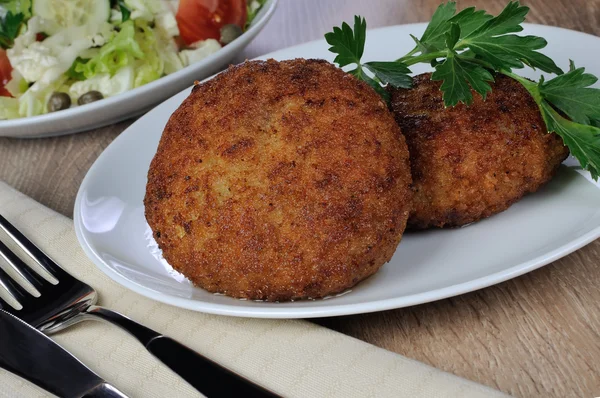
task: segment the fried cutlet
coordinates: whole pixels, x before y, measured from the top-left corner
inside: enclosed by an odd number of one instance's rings
[[[403,234],[411,207],[409,154],[404,139],[385,103],[369,86],[325,61],[297,59],[288,61],[254,61],[231,67],[213,79],[194,87],[191,94],[173,114],[167,124],[149,171],[145,201],[146,218],[167,261],[199,287],[234,297],[274,301],[322,297],[346,290],[374,273],[391,258]]]
[[[468,107],[463,104],[445,109],[440,88],[441,82],[431,80],[431,74],[423,74],[415,77],[412,89],[391,89],[391,107],[408,145],[412,170],[414,197],[414,208],[409,219],[409,227],[420,229],[435,227],[454,227],[464,225],[503,211],[528,193],[534,192],[551,179],[568,153],[560,137],[553,133],[548,133],[536,103],[519,82],[502,75],[496,75],[491,91],[485,101],[477,94],[473,92],[474,102]]]

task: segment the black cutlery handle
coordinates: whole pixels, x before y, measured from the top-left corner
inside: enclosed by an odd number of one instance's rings
[[[239,375],[225,368],[172,339],[164,336],[159,336],[148,343],[145,348],[204,395],[210,398],[215,397],[279,397],[278,395],[259,386]]]
[[[86,312],[92,319],[103,320],[119,326],[130,333],[142,343],[146,349],[200,392],[209,398],[218,397],[243,397],[247,398],[280,397],[276,394],[227,369],[178,342],[138,323],[129,318],[111,310],[97,306],[91,306]]]

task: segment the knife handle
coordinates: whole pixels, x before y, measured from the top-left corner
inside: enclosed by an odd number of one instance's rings
[[[278,395],[255,384],[243,377],[225,368],[174,340],[165,336],[159,336],[146,345],[147,350],[207,397],[279,397]]]
[[[110,322],[127,331],[135,337],[144,345],[146,349],[200,392],[209,398],[218,397],[231,397],[238,396],[251,398],[274,397],[280,396],[225,368],[176,341],[138,323],[118,313],[99,306],[91,306],[86,313],[93,319],[98,319]]]

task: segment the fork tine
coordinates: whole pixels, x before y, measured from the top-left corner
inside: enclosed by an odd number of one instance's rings
[[[60,267],[28,239],[0,214],[0,228],[4,230],[21,248],[43,268],[60,281],[62,279],[69,279],[73,277],[69,274]]]
[[[28,296],[30,295],[24,288],[15,281],[0,267],[0,286],[10,293],[17,301],[21,302]]]
[[[0,240],[0,257],[4,258],[9,265],[22,277],[26,280],[38,290],[43,289],[45,285],[49,283],[44,279],[36,273],[23,261],[14,253]]]

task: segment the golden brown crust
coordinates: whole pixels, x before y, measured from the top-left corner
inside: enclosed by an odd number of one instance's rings
[[[392,256],[402,236],[411,206],[410,173],[406,144],[390,112],[373,89],[325,61],[300,59],[291,61],[253,61],[232,67],[208,82],[198,85],[169,120],[150,168],[145,199],[146,218],[167,261],[200,287],[236,297],[271,301],[324,296],[342,291],[371,275]]]
[[[413,177],[414,208],[409,220],[409,226],[418,229],[433,227],[452,227],[467,224],[503,211],[527,193],[534,192],[553,177],[561,162],[568,156],[568,150],[557,135],[547,133],[544,122],[534,101],[520,83],[498,74],[486,101],[474,92],[474,102],[470,107],[460,104],[453,108],[444,108],[439,82],[430,81],[430,74],[415,76],[413,89],[392,89],[392,110],[408,144]]]

